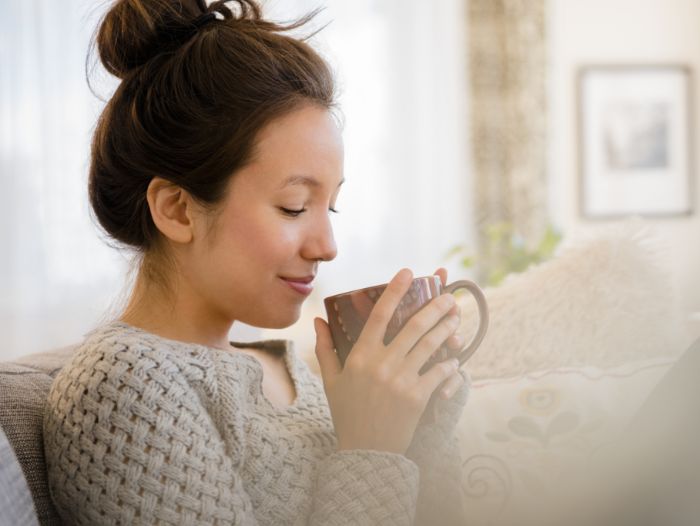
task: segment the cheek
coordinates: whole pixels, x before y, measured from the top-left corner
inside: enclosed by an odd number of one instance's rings
[[[256,221],[244,221],[240,220],[233,223],[232,231],[230,233],[230,245],[229,250],[234,250],[238,258],[248,262],[252,261],[263,265],[272,261],[278,261],[288,259],[294,256],[298,248],[300,236],[299,230],[292,222],[278,221],[262,218]]]

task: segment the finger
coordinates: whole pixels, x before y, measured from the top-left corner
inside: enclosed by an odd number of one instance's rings
[[[450,376],[440,387],[439,396],[444,400],[451,398],[464,383],[464,377],[457,371]]]
[[[449,378],[458,371],[459,364],[456,359],[449,359],[435,364],[423,375],[420,378],[417,388],[420,390],[422,395],[428,398],[439,388],[442,383]]]
[[[343,370],[339,358],[335,352],[330,330],[328,325],[322,318],[314,318],[314,327],[316,334],[316,342],[315,351],[318,361],[324,385],[329,381],[336,377]]]
[[[456,299],[455,301],[455,305],[452,308],[448,313],[450,315],[454,315],[461,316],[461,307],[456,303]]]
[[[405,359],[404,364],[405,368],[417,374],[434,354],[458,328],[459,322],[458,318],[454,316],[448,316],[443,319],[431,330],[422,337],[416,344]]]
[[[403,358],[417,345],[418,341],[431,331],[452,308],[454,305],[454,297],[450,294],[444,294],[432,300],[415,314],[409,320],[397,335],[391,343],[391,347],[395,349],[396,355]],[[446,333],[445,338],[450,335]]]
[[[466,338],[462,335],[458,333],[454,333],[454,334],[448,337],[445,344],[450,350],[456,351],[461,350],[465,346],[466,342]]]
[[[435,271],[434,275],[439,276],[443,287],[447,286],[447,280],[448,274],[446,268],[440,267]],[[460,307],[456,304],[452,311],[450,311],[450,314],[455,314],[459,315],[461,311]]]
[[[446,286],[447,282],[447,271],[445,268],[441,267],[435,271],[434,275],[439,276],[443,287]]]
[[[403,269],[395,275],[381,295],[374,306],[366,323],[357,341],[366,341],[366,340],[383,342],[387,327],[397,307],[409,288],[413,278],[412,273],[409,269]]]

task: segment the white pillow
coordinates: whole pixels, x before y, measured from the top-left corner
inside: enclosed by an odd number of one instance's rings
[[[566,367],[532,372],[518,377],[472,381],[469,400],[458,425],[463,470],[462,487],[468,512],[475,524],[488,524],[496,518],[509,524],[505,517],[521,517],[528,503],[540,501],[536,497],[554,493],[572,475],[584,468],[588,459],[599,449],[615,439],[675,360],[666,358],[640,361],[605,370],[594,367]]]
[[[654,357],[677,357],[690,342],[674,289],[670,273],[661,264],[659,243],[644,229],[632,224],[610,229],[592,239],[577,242],[562,250],[555,258],[532,268],[521,274],[511,275],[501,286],[485,289],[490,311],[490,326],[483,343],[468,363],[467,368],[474,379],[513,376],[540,369],[549,369],[562,366],[579,366],[614,367],[630,361]],[[470,333],[476,325],[476,314],[473,301],[468,294],[458,300],[463,310],[462,332]]]

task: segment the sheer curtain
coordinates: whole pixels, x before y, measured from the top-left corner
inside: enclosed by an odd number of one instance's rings
[[[317,314],[324,295],[389,279],[398,268],[409,265],[418,274],[428,274],[445,261],[443,255],[452,244],[472,241],[465,121],[465,58],[462,0],[447,0],[429,6],[417,1],[276,0],[265,4],[276,19],[292,19],[316,7],[325,6],[315,25],[329,24],[312,42],[331,60],[339,80],[345,125],[347,181],[338,203],[341,214],[334,220],[339,251],[338,259],[321,269],[316,288],[301,322],[280,335],[310,340],[310,313]],[[4,336],[0,360],[81,340],[82,335],[112,311],[124,290],[128,259],[102,241],[89,213],[86,188],[90,133],[103,103],[86,88],[84,62],[91,34],[106,5],[89,0],[65,0],[61,2],[0,0],[0,181],[0,328]],[[232,338],[244,339],[268,336],[272,332],[236,325]],[[112,88],[107,81],[97,91],[107,98]]]
[[[102,317],[120,289],[126,261],[99,240],[88,212],[86,184],[90,132],[101,105],[89,91],[85,83],[84,63],[91,32],[99,14],[90,0],[64,0],[60,2],[3,0],[0,21],[0,245],[0,330],[3,336],[0,359],[66,344],[76,340]]]

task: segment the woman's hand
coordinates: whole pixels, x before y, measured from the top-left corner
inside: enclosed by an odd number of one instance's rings
[[[459,325],[459,317],[455,315],[455,300],[451,294],[444,294],[434,299],[412,317],[388,345],[383,343],[388,323],[413,280],[411,272],[405,268],[393,278],[375,305],[343,368],[334,350],[330,330],[326,322],[319,318],[314,319],[317,338],[316,351],[338,441],[338,449],[370,449],[403,454],[407,450],[421,416],[434,392],[441,386],[450,387],[448,380],[457,374],[458,363],[453,359],[435,364],[421,376],[419,371],[437,349],[453,334]]]
[[[439,396],[444,400],[450,399],[459,389],[465,382],[464,377],[459,371],[455,371],[440,387]],[[458,353],[465,345],[466,341],[462,335],[456,333],[449,337],[446,343],[447,347]],[[439,276],[443,287],[447,285],[447,270],[441,267],[433,274]],[[450,315],[455,315],[459,316],[462,313],[460,307],[456,305],[450,312]]]

